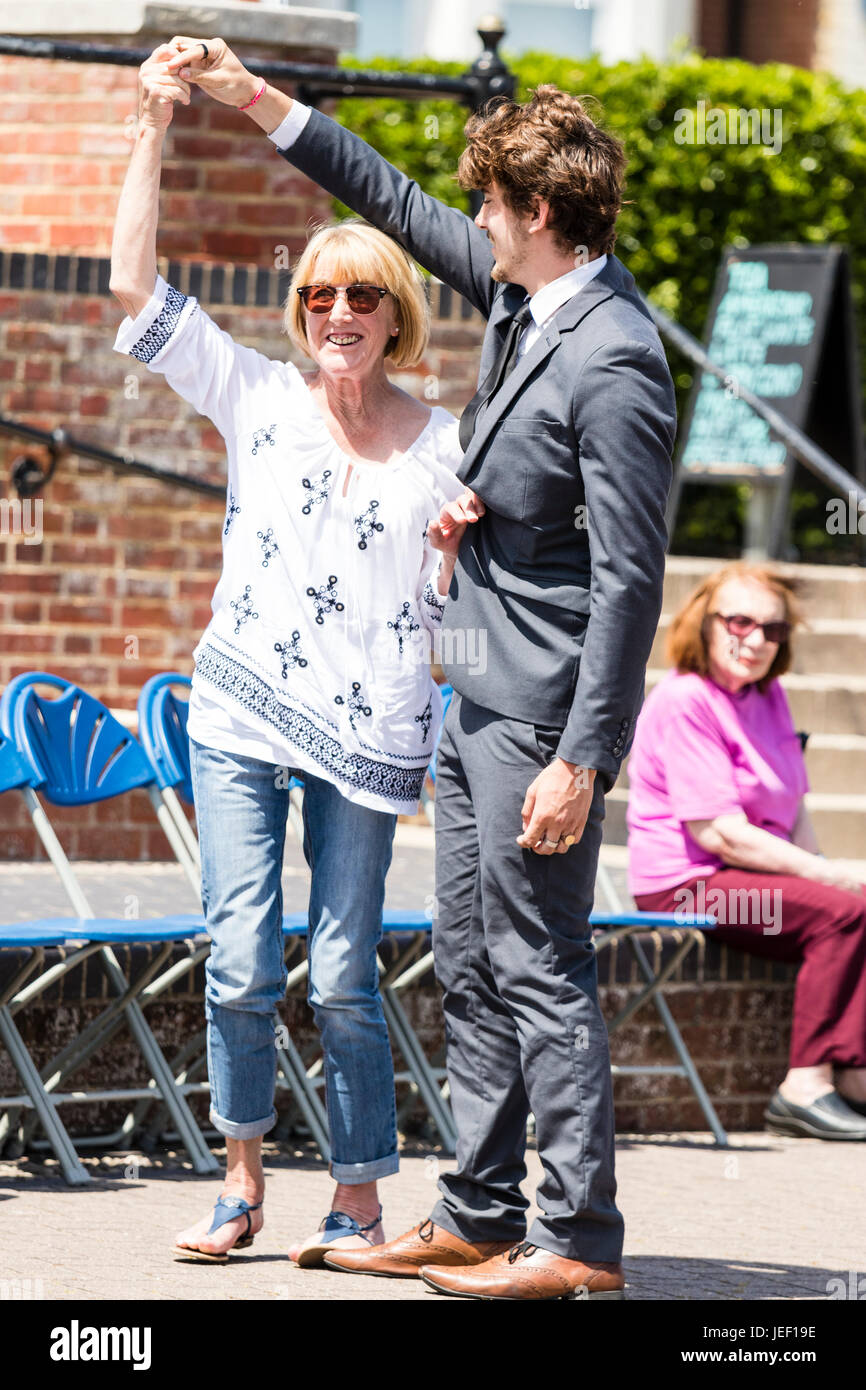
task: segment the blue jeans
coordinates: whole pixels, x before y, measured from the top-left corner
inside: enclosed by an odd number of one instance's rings
[[[303,781],[304,854],[312,873],[308,933],[309,998],[323,1042],[332,1176],[342,1183],[366,1183],[398,1171],[393,1063],[378,985],[376,948],[381,936],[385,881],[391,858],[397,817],[350,802],[329,781],[256,759],[205,747],[190,739],[191,769],[202,862],[202,904],[213,946],[207,963],[205,1001],[212,1123],[220,1133],[239,1140],[260,1137],[275,1124],[276,1004],[284,995],[287,974],[281,932],[283,909],[281,875],[289,799],[288,780],[293,774]]]

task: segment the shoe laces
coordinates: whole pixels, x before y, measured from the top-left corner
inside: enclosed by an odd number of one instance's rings
[[[539,1247],[527,1241],[514,1245],[508,1253],[508,1260],[510,1264],[514,1264],[518,1258],[532,1255]]]
[[[432,1242],[435,1228],[433,1220],[428,1218],[419,1225],[418,1230],[418,1238],[427,1243]]]

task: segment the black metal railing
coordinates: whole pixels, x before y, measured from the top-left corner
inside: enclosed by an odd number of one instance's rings
[[[738,380],[729,369],[713,361],[696,338],[647,299],[642,300],[651,315],[661,336],[697,367],[713,375],[766,422],[771,431],[784,443],[792,455],[828,487],[855,493],[858,501],[866,501],[866,488],[799,429]]]
[[[298,83],[298,99],[312,105],[323,96],[401,96],[418,98],[453,97],[475,109],[496,95],[514,96],[515,78],[497,51],[506,30],[501,20],[491,16],[481,21],[477,32],[484,48],[464,75],[452,77],[441,74],[409,73],[343,68],[271,59],[256,60],[255,70],[260,76]],[[0,35],[0,53],[12,56],[140,67],[150,55],[151,49],[123,48],[112,45],[51,39]]]
[[[209,482],[138,460],[128,453],[119,454],[73,436],[61,427],[48,431],[12,419],[0,413],[0,433],[21,437],[36,445],[37,449],[24,454],[12,461],[11,480],[20,498],[35,496],[50,479],[65,456],[74,455],[95,461],[121,473],[137,475],[224,500],[226,485]]]

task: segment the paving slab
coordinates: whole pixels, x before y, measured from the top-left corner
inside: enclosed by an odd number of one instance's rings
[[[298,1268],[287,1259],[287,1245],[313,1230],[329,1206],[332,1185],[325,1166],[310,1153],[290,1145],[266,1144],[266,1224],[250,1251],[233,1257],[225,1267],[174,1262],[169,1253],[175,1234],[210,1207],[220,1191],[220,1181],[195,1176],[178,1153],[114,1153],[84,1159],[95,1179],[92,1187],[69,1189],[59,1175],[55,1161],[0,1162],[0,1298],[26,1297],[62,1301],[215,1300],[446,1301],[415,1280],[374,1278]],[[751,1134],[734,1134],[729,1151],[696,1134],[618,1137],[618,1201],[626,1222],[625,1267],[631,1301],[826,1301],[831,1291],[865,1276],[866,1197],[863,1146]],[[399,1173],[380,1185],[389,1239],[426,1217],[436,1197],[435,1178],[454,1164],[435,1153],[407,1147]],[[526,1194],[530,1199],[542,1172],[538,1154],[528,1151]]]

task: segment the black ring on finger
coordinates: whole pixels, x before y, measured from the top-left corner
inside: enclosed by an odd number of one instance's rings
[[[209,54],[208,47],[204,41],[200,41],[200,44],[204,51],[204,58],[208,60]]]

